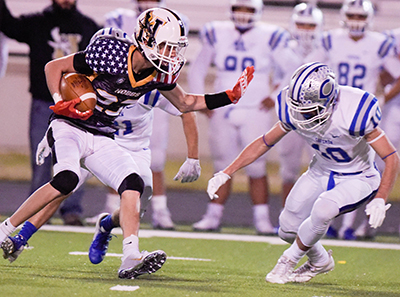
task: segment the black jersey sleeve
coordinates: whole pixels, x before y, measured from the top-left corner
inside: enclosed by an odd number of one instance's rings
[[[79,52],[74,55],[73,64],[75,70],[80,73],[87,75],[91,75],[94,73],[93,71],[86,62],[85,57],[85,52],[81,51],[82,52]]]

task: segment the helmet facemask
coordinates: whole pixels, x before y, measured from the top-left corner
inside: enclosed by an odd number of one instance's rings
[[[167,74],[177,74],[186,62],[184,55],[189,42],[185,35],[185,31],[183,23],[177,15],[169,10],[161,8],[156,8],[145,11],[138,17],[138,24],[135,30],[134,37],[137,42],[140,49],[146,58],[160,71]]]
[[[362,37],[367,29],[371,28],[374,14],[374,9],[371,2],[368,0],[346,0],[343,5],[341,9],[341,15],[342,23],[349,31],[350,36],[355,37]]]
[[[328,121],[331,116],[338,92],[338,86],[335,79],[335,75],[329,67],[320,63],[312,63],[301,66],[292,77],[289,87],[289,93],[287,98],[287,102],[289,109],[289,116],[293,123],[301,129],[309,131],[313,131],[318,130]]]
[[[236,28],[242,30],[246,30],[252,28],[256,22],[260,20],[262,11],[263,4],[261,0],[231,0],[231,19],[234,23]]]
[[[311,52],[315,46],[322,33],[323,21],[323,15],[321,10],[315,6],[310,4],[302,3],[295,6],[292,13],[290,29],[291,33],[293,37],[301,48],[304,54]]]

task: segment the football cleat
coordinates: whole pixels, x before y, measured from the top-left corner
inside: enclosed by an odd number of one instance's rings
[[[92,264],[98,264],[102,262],[105,256],[108,249],[109,243],[111,239],[111,234],[110,236],[111,231],[106,231],[101,225],[100,227],[101,220],[109,215],[108,213],[103,213],[98,216],[97,223],[96,222],[94,237],[89,249],[89,258]]]
[[[8,237],[2,242],[1,247],[3,251],[3,257],[4,259],[8,259],[10,263],[14,262],[22,252],[24,250],[25,242],[21,236],[19,235],[14,236],[16,237]]]
[[[278,261],[275,267],[273,268],[271,272],[267,274],[266,279],[267,282],[280,284],[284,284],[288,282],[292,282],[293,272],[294,268],[297,264],[284,255],[282,255],[278,260]]]
[[[122,257],[122,263],[119,270],[118,269],[118,274],[119,278],[124,279],[134,279],[141,275],[146,274],[151,274],[155,272],[160,269],[165,262],[167,257],[165,252],[161,250],[157,250],[152,252],[143,251],[139,257]]]
[[[218,218],[213,216],[209,215],[206,214],[200,221],[194,224],[193,225],[193,229],[194,231],[217,232],[220,230],[220,222]]]
[[[169,230],[173,230],[175,229],[174,224],[171,218],[171,215],[168,209],[162,209],[157,211],[153,211],[152,220],[152,224],[154,229]]]
[[[332,250],[328,250],[329,258],[328,262],[325,265],[321,266],[317,266],[312,264],[309,260],[293,272],[293,276],[292,281],[295,282],[306,282],[310,280],[316,276],[316,275],[324,273],[327,273],[333,270],[335,266],[335,264],[334,260],[332,256]]]

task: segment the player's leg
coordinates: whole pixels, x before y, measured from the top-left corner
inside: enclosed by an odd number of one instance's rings
[[[153,196],[151,202],[153,212],[152,213],[152,224],[154,229],[165,229],[169,230],[174,229],[174,225],[171,216],[170,212],[167,206],[167,199],[164,175],[164,171],[165,165],[169,131],[169,123],[170,115],[161,109],[155,108],[154,111],[153,127],[152,134],[150,138],[150,149],[152,154],[151,163],[151,169],[153,173]]]
[[[279,217],[279,225],[280,225],[278,233],[281,239],[289,243],[294,244],[298,230],[298,229],[302,222],[310,215],[313,205],[320,194],[327,189],[321,185],[320,179],[324,178],[322,174],[308,170],[308,171],[299,178],[290,192],[286,200],[285,206]],[[279,259],[275,267],[267,274],[266,279],[269,282],[282,284],[291,281],[292,272],[297,263],[292,259],[285,255],[282,255]],[[329,179],[325,178],[325,186],[327,183]]]
[[[51,127],[47,133],[51,143],[49,144],[52,149],[54,176],[52,180],[38,189],[22,204],[12,216],[0,225],[0,242],[3,242],[15,229],[18,226],[38,212],[55,199],[59,198],[61,200],[66,198],[76,187],[79,181],[80,169],[80,165],[79,161],[81,156],[82,148],[75,145],[78,143],[85,147],[86,140],[85,133],[63,122],[53,121]]]
[[[113,227],[120,226],[123,232],[123,254],[122,263],[118,272],[120,278],[134,278],[142,274],[154,272],[161,268],[166,259],[166,255],[163,251],[157,250],[151,253],[139,251],[139,240],[138,235],[142,210],[141,209],[141,196],[146,196],[146,188],[144,180],[140,177],[140,169],[130,154],[125,150],[116,144],[113,140],[103,137],[99,137],[95,141],[97,147],[101,148],[101,150],[97,150],[85,160],[85,165],[99,180],[117,190],[121,197],[120,211],[116,211],[111,215],[107,215],[100,221],[91,245],[89,252],[89,257],[93,264],[99,264],[107,251],[110,233]]]
[[[269,208],[269,190],[266,167],[267,159],[267,155],[265,154],[247,166],[246,166],[245,170],[249,180],[249,192],[253,205],[253,223],[258,234],[267,235],[271,235],[275,233],[275,231],[270,219]],[[271,113],[260,110],[257,108],[253,108],[249,109],[240,109],[232,114],[235,119],[240,135],[241,150],[253,140],[268,131],[271,126]]]
[[[208,135],[210,150],[215,172],[222,170],[233,161],[239,151],[239,147],[237,141],[236,130],[230,120],[230,114],[233,108],[229,106],[214,110],[210,119]],[[231,192],[232,180],[228,180],[217,192],[219,198],[210,202],[208,202],[206,211],[201,220],[193,224],[193,229],[197,231],[218,231],[220,227],[221,221],[223,214],[224,206]]]
[[[285,252],[290,258],[295,260],[299,259],[307,253],[309,260],[295,271],[293,280],[297,282],[305,282],[319,274],[328,272],[334,268],[334,262],[330,253],[325,251],[318,241],[323,237],[329,226],[331,220],[337,216],[350,210],[356,209],[368,201],[373,197],[374,193],[371,189],[378,189],[380,177],[378,173],[372,170],[369,174],[375,174],[375,177],[368,179],[363,176],[351,177],[340,177],[335,179],[336,184],[334,188],[321,194],[314,205],[310,216],[300,225],[295,243]]]

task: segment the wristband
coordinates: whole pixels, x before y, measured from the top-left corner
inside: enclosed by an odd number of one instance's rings
[[[55,103],[56,103],[63,100],[60,94],[58,93],[54,93],[52,96],[53,99]]]
[[[265,133],[262,138],[264,142],[264,143],[268,148],[272,148],[274,145],[275,144],[271,145],[270,145],[266,142],[265,137]]]
[[[219,92],[221,93],[207,94],[204,95],[205,99],[205,102],[209,110],[216,109],[216,108],[231,104],[232,102],[226,92]]]

